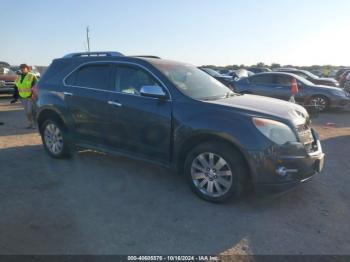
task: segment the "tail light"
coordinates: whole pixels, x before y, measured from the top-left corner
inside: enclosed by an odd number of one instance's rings
[[[35,84],[32,88],[32,98],[35,102],[38,98],[38,93],[39,89],[37,84]]]

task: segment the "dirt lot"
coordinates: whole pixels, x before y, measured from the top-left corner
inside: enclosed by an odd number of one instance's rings
[[[79,153],[73,160],[63,161],[50,159],[45,153],[37,132],[25,130],[24,114],[19,105],[9,105],[9,98],[1,97],[0,103],[0,155],[0,254],[7,254],[218,254],[224,252],[238,254],[350,254],[350,157],[350,111],[332,112],[325,114],[314,120],[314,125],[321,135],[327,158],[325,171],[309,182],[282,196],[259,198],[252,196],[239,201],[220,205],[211,204],[200,200],[189,190],[183,178],[163,168],[124,158],[95,153]]]

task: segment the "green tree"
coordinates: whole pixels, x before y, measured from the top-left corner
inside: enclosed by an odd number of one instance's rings
[[[271,68],[281,68],[281,64],[277,63],[272,63],[271,66]]]
[[[260,62],[255,65],[258,67],[266,67],[266,65],[262,62]]]

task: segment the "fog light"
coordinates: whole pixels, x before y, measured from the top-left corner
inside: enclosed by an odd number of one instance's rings
[[[296,173],[299,171],[296,169],[288,169],[285,167],[279,167],[276,171],[276,172],[279,176],[284,177],[288,175],[288,173]]]

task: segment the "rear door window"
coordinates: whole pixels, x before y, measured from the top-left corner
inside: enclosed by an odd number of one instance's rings
[[[81,67],[71,74],[66,80],[66,84],[74,86],[97,89],[100,90],[113,90],[113,88],[110,84],[111,75],[112,67],[110,64],[92,64],[86,65]]]
[[[257,75],[250,77],[250,82],[253,84],[272,84],[274,83],[274,79],[273,75]]]

